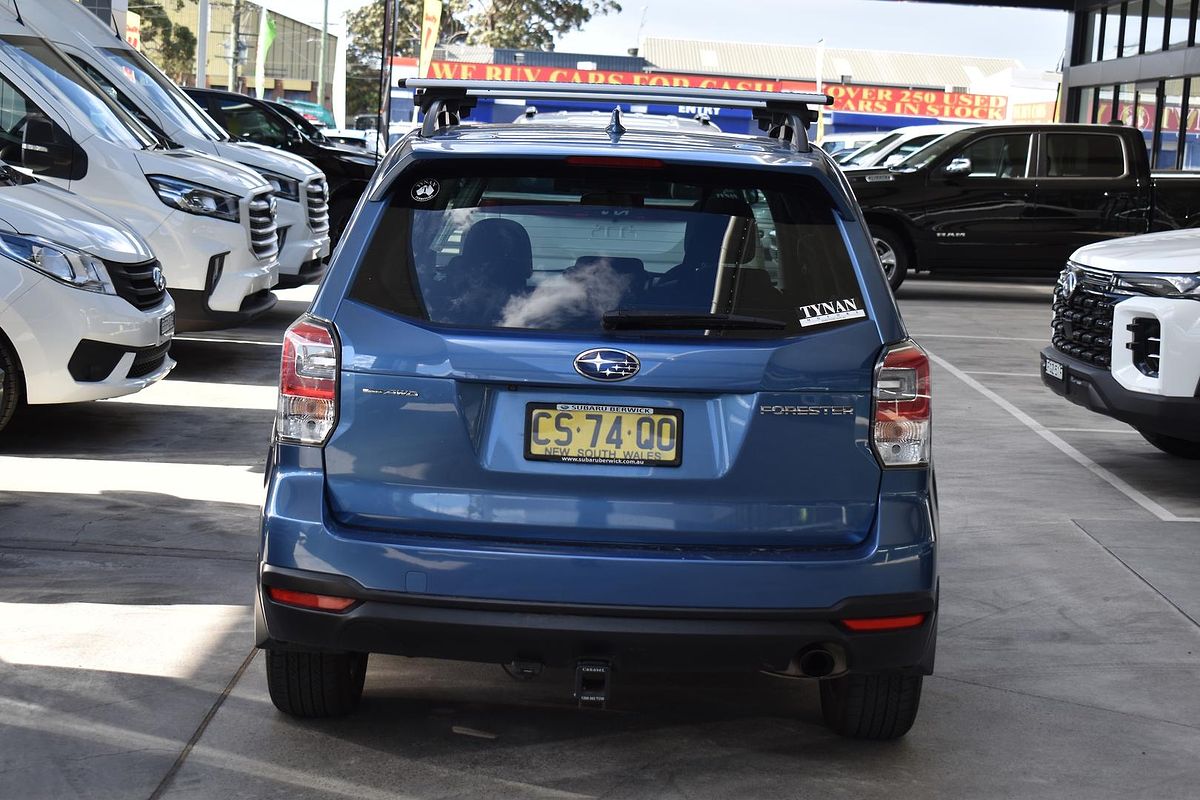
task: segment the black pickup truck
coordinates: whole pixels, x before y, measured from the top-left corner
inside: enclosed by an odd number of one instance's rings
[[[1130,127],[1056,124],[979,126],[953,132],[890,168],[847,171],[847,177],[864,213],[893,288],[899,287],[908,270],[1053,277],[1062,270],[1069,255],[1080,246],[1108,239],[1161,230],[1192,227],[1200,223],[1200,176],[1176,173],[1151,174],[1143,133]]]

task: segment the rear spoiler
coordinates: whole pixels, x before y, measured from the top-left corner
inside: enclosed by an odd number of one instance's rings
[[[833,102],[829,95],[817,93],[768,92],[660,86],[424,79],[401,79],[398,85],[414,91],[414,101],[425,116],[419,136],[428,138],[459,123],[475,106],[479,98],[581,101],[624,103],[652,103],[670,105],[697,105],[722,108],[751,110],[761,129],[773,138],[788,141],[794,150],[805,153],[811,149],[806,128],[814,119],[813,106],[826,106]],[[607,131],[617,140],[623,131],[619,110],[615,110]]]

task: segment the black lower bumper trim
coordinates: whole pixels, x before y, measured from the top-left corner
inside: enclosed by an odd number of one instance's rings
[[[193,290],[171,289],[170,293],[175,302],[177,319],[177,330],[181,332],[230,328],[242,325],[271,310],[277,302],[277,297],[269,290],[264,289],[244,298],[237,312],[212,311],[208,306],[207,297],[203,291]]]
[[[122,378],[132,378],[143,377],[152,373],[159,369],[165,361],[169,347],[169,343],[154,346],[139,348],[85,339],[80,341],[68,362],[68,371],[74,380],[80,382],[98,382],[109,378],[120,361],[127,353],[134,353],[134,359],[126,375],[118,376]]]
[[[936,593],[850,598],[829,609],[780,610],[632,608],[498,602],[368,591],[344,577],[263,566],[258,603],[259,646],[379,653],[493,663],[534,662],[553,667],[568,667],[582,660],[599,659],[627,671],[720,671],[768,669],[784,671],[800,651],[818,644],[842,649],[850,672],[900,671],[927,674],[932,671],[936,621]],[[360,601],[343,613],[313,611],[280,604],[263,595],[262,586],[356,598]],[[915,614],[929,614],[922,626],[898,631],[851,633],[838,622],[846,618]]]
[[[1042,349],[1041,374],[1043,383],[1055,393],[1076,404],[1126,423],[1138,429],[1190,441],[1200,441],[1200,397],[1167,397],[1130,391],[1121,385],[1108,370],[1087,364],[1064,354],[1052,347]],[[1062,365],[1064,374],[1061,380],[1047,374],[1045,366],[1046,359]]]
[[[285,274],[281,272],[278,277],[278,281],[274,289],[279,290],[288,289],[319,282],[327,272],[328,266],[328,257],[315,259],[304,263],[297,274]]]

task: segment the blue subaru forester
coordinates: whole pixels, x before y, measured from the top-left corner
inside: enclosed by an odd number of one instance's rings
[[[276,426],[263,516],[256,626],[275,706],[301,718],[345,714],[359,704],[369,652],[490,662],[528,676],[552,666],[575,669],[575,696],[583,705],[604,705],[621,673],[643,670],[764,670],[819,681],[823,716],[833,730],[851,737],[885,739],[906,734],[917,713],[922,677],[933,669],[938,595],[929,362],[906,333],[856,202],[838,169],[804,137],[812,106],[825,96],[672,89],[430,81],[413,81],[426,123],[391,150],[361,202],[312,308],[285,335]],[[767,134],[761,137],[634,129],[616,108],[607,127],[461,124],[480,96],[583,99],[750,108]]]

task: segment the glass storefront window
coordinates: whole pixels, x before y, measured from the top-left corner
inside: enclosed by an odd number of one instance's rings
[[[1146,0],[1147,14],[1146,21],[1144,53],[1157,52],[1163,48],[1163,39],[1165,31],[1167,9],[1170,4],[1170,0]]]
[[[1088,13],[1082,51],[1079,63],[1089,63],[1099,60],[1101,53],[1100,49],[1101,43],[1101,24],[1103,17],[1103,9],[1093,9]]]
[[[1136,113],[1136,89],[1134,83],[1120,85],[1117,89],[1117,98],[1115,114],[1113,118],[1124,125],[1135,127]]]
[[[1104,8],[1104,33],[1101,45],[1101,60],[1110,60],[1118,57],[1120,38],[1121,14],[1121,3],[1117,3]]]
[[[1134,0],[1126,4],[1125,22],[1120,51],[1122,57],[1136,56],[1140,51],[1142,27],[1142,14],[1144,5],[1143,0]]]
[[[1184,80],[1177,79],[1164,82],[1163,108],[1159,146],[1152,162],[1155,169],[1175,169],[1180,148],[1180,133],[1183,122],[1183,106]]]
[[[1168,35],[1168,49],[1178,49],[1188,46],[1190,34],[1190,20],[1192,4],[1192,0],[1171,0],[1171,17]]]
[[[1154,134],[1158,117],[1157,82],[1137,84],[1136,88],[1135,105],[1131,118],[1132,126],[1137,128],[1142,134],[1146,147],[1148,157],[1153,161]]]
[[[1084,123],[1092,123],[1096,122],[1097,103],[1098,87],[1084,87],[1080,89],[1078,121]]]

